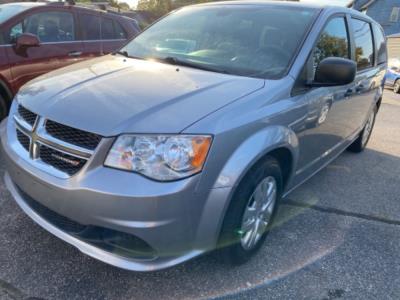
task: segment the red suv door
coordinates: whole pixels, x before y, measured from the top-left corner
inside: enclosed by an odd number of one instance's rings
[[[76,39],[76,17],[74,13],[68,9],[56,8],[46,8],[33,11],[16,21],[5,31],[11,45],[5,48],[11,68],[13,89],[16,90],[28,81],[40,75],[55,69],[78,61],[82,59],[81,55],[83,51],[82,46],[82,42]],[[40,41],[39,47],[31,47],[22,52],[16,51],[15,43],[18,37],[24,33],[28,33],[36,35]]]

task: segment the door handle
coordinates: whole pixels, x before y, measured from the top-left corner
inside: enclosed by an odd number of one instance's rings
[[[356,87],[356,91],[357,93],[363,91],[365,87],[363,84],[361,84]]]
[[[78,57],[82,55],[82,52],[80,51],[72,51],[68,53],[68,56],[73,57]]]
[[[344,95],[346,98],[351,96],[353,93],[353,88],[352,90],[351,88],[347,90]]]

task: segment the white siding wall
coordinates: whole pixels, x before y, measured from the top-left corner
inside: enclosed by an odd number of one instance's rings
[[[394,37],[392,38],[388,38],[388,51],[389,59],[396,59],[400,60],[400,37]]]

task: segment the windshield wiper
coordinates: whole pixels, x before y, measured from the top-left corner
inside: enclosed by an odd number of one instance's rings
[[[193,62],[191,61],[186,60],[182,60],[176,57],[167,57],[163,58],[158,58],[155,60],[162,62],[174,65],[180,66],[184,66],[197,69],[214,72],[226,74],[230,74],[229,72],[223,69],[217,68],[210,66]]]
[[[113,52],[113,55],[117,55],[118,54],[124,56],[128,58],[129,56],[128,52],[123,50],[124,51],[119,51]]]
[[[114,55],[121,55],[125,57],[130,58],[142,60],[145,60],[145,58],[141,57],[134,56],[128,55],[130,54],[126,51],[125,50],[121,51],[117,51],[111,54]]]

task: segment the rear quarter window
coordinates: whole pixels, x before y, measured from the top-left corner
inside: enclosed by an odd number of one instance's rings
[[[125,31],[119,22],[114,20],[114,24],[116,39],[126,39],[127,37],[127,35]]]
[[[388,58],[387,51],[386,38],[381,28],[375,24],[373,25],[374,31],[375,43],[377,51],[377,63],[378,65],[387,63]]]

